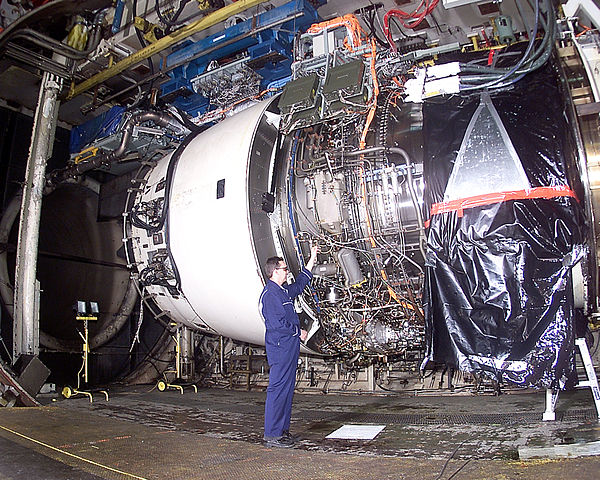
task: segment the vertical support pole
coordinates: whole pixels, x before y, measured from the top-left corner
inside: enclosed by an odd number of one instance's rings
[[[39,326],[40,322],[40,316],[41,286],[40,282],[36,278],[35,282],[34,299],[34,305],[33,310],[34,314],[33,325],[33,341],[34,351],[36,355],[39,351],[39,346],[40,330]]]
[[[89,345],[89,333],[88,322],[87,318],[84,322],[84,348],[83,346],[84,354],[84,382],[87,386],[88,382],[88,370],[89,354],[90,350]]]
[[[376,388],[375,370],[374,365],[372,362],[367,368],[367,379],[368,387],[369,391],[374,392]]]
[[[182,326],[181,345],[181,379],[188,381],[194,378],[194,358],[195,354],[194,349],[194,340],[193,331],[189,328],[185,326]]]
[[[57,120],[59,103],[58,96],[61,86],[61,80],[47,72],[43,75],[35,114],[21,207],[16,263],[13,319],[14,323],[13,362],[17,361],[18,357],[24,354],[38,354],[39,330],[35,324],[38,317],[35,307],[35,289],[41,206],[47,161],[51,154]]]
[[[181,377],[181,328],[184,328],[180,326],[178,326],[176,332],[176,359],[175,357],[176,363],[176,379],[180,379]]]
[[[545,400],[546,405],[546,409],[543,414],[542,419],[544,421],[553,421],[556,419],[555,410],[556,405],[560,391],[560,389],[546,389]]]

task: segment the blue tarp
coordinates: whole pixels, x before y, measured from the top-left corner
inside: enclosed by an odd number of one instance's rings
[[[116,132],[125,111],[125,107],[119,106],[113,106],[110,110],[87,122],[79,126],[74,127],[71,131],[70,144],[69,150],[71,154],[80,152],[88,145],[95,140],[106,137]]]

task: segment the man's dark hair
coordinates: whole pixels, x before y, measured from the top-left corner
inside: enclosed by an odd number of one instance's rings
[[[270,279],[272,275],[275,270],[279,265],[279,262],[283,261],[283,258],[277,256],[273,256],[273,257],[268,258],[265,264],[265,270],[268,277]]]

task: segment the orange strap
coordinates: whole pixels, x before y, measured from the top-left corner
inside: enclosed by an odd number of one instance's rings
[[[567,186],[557,186],[553,187],[539,187],[515,191],[509,191],[486,194],[468,197],[450,201],[433,204],[430,211],[430,216],[448,212],[457,211],[460,218],[464,209],[476,207],[513,200],[531,199],[542,198],[547,199],[559,197],[572,197],[579,201],[575,193]]]

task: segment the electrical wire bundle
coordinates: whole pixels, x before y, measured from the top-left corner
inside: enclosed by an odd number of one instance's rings
[[[330,30],[335,28],[345,26],[348,36],[344,41],[345,47],[351,52],[368,41],[366,32],[362,28],[357,18],[353,14],[349,14],[331,20],[312,25],[308,30],[307,33],[312,34],[318,34],[325,30]]]
[[[177,2],[170,0],[166,2],[166,9],[161,8],[159,0],[155,0],[155,9],[158,16],[161,21],[166,27],[168,33],[171,29],[179,24],[179,18],[183,10],[189,1],[190,0],[180,0]]]
[[[555,37],[555,24],[553,20],[554,10],[550,0],[535,0],[535,5],[529,5],[535,12],[534,26],[530,29],[526,23],[520,2],[516,0],[516,4],[522,17],[529,35],[529,41],[523,54],[517,63],[510,67],[501,68],[490,66],[484,66],[473,63],[460,64],[460,91],[469,91],[486,88],[497,88],[510,85],[544,65],[551,55]],[[545,32],[540,42],[535,46],[537,36],[541,29]]]
[[[424,21],[426,16],[430,14],[438,4],[440,0],[421,0],[420,4],[410,13],[399,9],[392,9],[387,12],[384,17],[384,34],[391,47],[395,50],[395,44],[391,36],[391,33],[389,27],[389,22],[391,18],[398,20],[402,26],[409,29],[413,29],[420,25]]]
[[[153,232],[157,231],[161,229],[160,220],[163,208],[164,197],[159,198],[148,202],[141,202],[133,206],[130,213],[130,219],[133,226]]]
[[[341,130],[332,131],[323,126],[317,131],[306,132],[305,138],[297,133],[291,151],[288,185],[288,214],[297,253],[301,255],[300,241],[303,237],[321,245],[321,258],[328,258],[331,264],[341,250],[351,252],[365,274],[363,281],[350,286],[347,273],[338,270],[317,275],[313,283],[313,289],[320,301],[307,294],[302,297],[309,310],[316,311],[324,335],[319,344],[319,351],[347,355],[359,351],[381,354],[407,348],[419,349],[423,338],[422,315],[415,301],[420,297],[420,282],[411,279],[423,272],[407,255],[404,235],[397,232],[395,228],[383,232],[377,221],[377,206],[370,199],[378,198],[379,189],[383,188],[377,172],[388,165],[384,155],[359,159],[357,155],[345,157],[334,151],[334,145],[347,145],[360,142],[363,133],[363,122],[356,118],[353,140],[337,138],[344,135]],[[346,223],[340,232],[331,232],[318,226],[327,223],[330,217],[321,218],[319,204],[331,201],[331,184],[326,179],[343,184],[344,194],[335,200]],[[300,185],[295,179],[296,173],[300,176],[310,198],[314,199],[314,208],[306,209],[303,202],[299,203],[293,192]],[[369,218],[369,235],[363,230]],[[359,173],[360,168],[367,170],[364,174]],[[405,266],[404,261],[410,262],[412,266]],[[363,205],[367,212],[360,210]]]
[[[368,38],[374,38],[379,45],[384,48],[390,48],[389,43],[384,39],[379,38],[377,34],[377,27],[375,22],[377,21],[381,30],[383,31],[383,27],[382,23],[377,14],[377,9],[383,7],[383,4],[376,4],[371,0],[369,0],[370,4],[363,8],[358,10],[362,18],[369,28],[369,31],[367,35]]]

